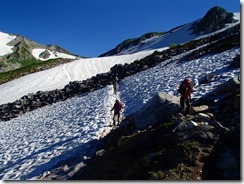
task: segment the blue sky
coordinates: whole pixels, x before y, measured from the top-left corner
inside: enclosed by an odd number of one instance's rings
[[[240,1],[234,0],[142,0],[37,0],[1,0],[0,13],[0,32],[19,34],[41,44],[51,44],[58,45],[75,54],[88,57],[95,57],[112,49],[117,45],[126,39],[131,38],[136,38],[148,32],[162,32],[167,31],[175,27],[195,20],[204,16],[209,9],[215,6],[220,6],[231,12],[240,12]]]

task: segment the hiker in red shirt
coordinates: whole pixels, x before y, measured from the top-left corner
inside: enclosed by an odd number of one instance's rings
[[[179,93],[181,94],[180,101],[180,111],[181,113],[184,109],[185,107],[185,103],[187,107],[186,111],[186,114],[188,114],[190,109],[191,103],[190,105],[191,97],[192,88],[191,85],[191,80],[187,78],[185,78],[182,82],[179,89]]]
[[[114,105],[112,109],[110,110],[113,111],[114,111],[113,124],[116,125],[115,120],[115,119],[117,115],[117,120],[119,125],[120,112],[123,107],[122,103],[119,102],[119,100],[116,100]]]

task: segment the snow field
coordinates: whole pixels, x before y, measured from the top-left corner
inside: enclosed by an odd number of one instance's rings
[[[93,149],[93,141],[108,134],[113,127],[110,126],[112,122],[113,113],[110,111],[116,98],[120,100],[124,105],[124,117],[141,109],[145,103],[149,100],[159,91],[174,95],[178,95],[176,92],[182,79],[187,77],[200,79],[208,73],[215,73],[217,77],[211,83],[199,85],[192,94],[194,98],[198,98],[206,94],[214,89],[223,82],[235,76],[240,75],[240,68],[236,69],[228,69],[230,61],[238,54],[240,54],[240,48],[236,48],[216,55],[208,55],[201,58],[190,61],[180,61],[182,56],[178,56],[170,60],[166,61],[155,67],[125,78],[119,84],[119,93],[115,96],[112,85],[106,87],[83,96],[76,97],[44,107],[28,113],[6,122],[0,122],[0,179],[5,180],[18,180],[35,179],[41,174],[46,173],[56,164],[77,156],[85,156],[90,154]]]
[[[116,56],[97,58],[81,59],[68,63],[43,71],[27,75],[9,82],[0,85],[0,96],[4,96],[4,98],[0,98],[0,104],[4,104],[9,102],[13,102],[21,97],[30,93],[35,93],[38,91],[48,91],[57,89],[61,89],[71,81],[80,81],[85,80],[100,73],[105,73],[109,71],[111,67],[117,64],[121,64],[130,63],[138,59],[138,60],[147,56],[151,54],[156,50],[150,50],[152,51],[147,51],[131,54],[120,56]],[[159,49],[159,51],[163,50],[164,49]]]
[[[34,57],[43,61],[50,60],[48,59],[63,58],[74,59],[77,57],[68,54],[57,52],[49,50],[47,50],[50,55],[47,59],[40,58],[39,55],[47,49],[33,49],[32,52],[32,54]]]
[[[16,38],[16,36],[12,36],[12,35],[6,33],[0,32],[0,41],[1,39],[0,46],[0,56],[5,56],[3,55],[9,54],[13,52],[12,48],[14,47],[12,46],[8,46],[7,43],[8,43],[14,39]]]
[[[89,148],[89,141],[96,140],[108,134],[111,130],[112,117],[110,111],[116,98],[113,92],[112,86],[107,86],[107,87],[80,97],[74,98],[42,108],[26,114],[7,122],[0,122],[0,178],[4,180],[15,179],[25,180],[40,175],[43,171],[48,170],[53,166],[62,161],[77,154],[86,154],[86,149],[81,145],[85,145]]]
[[[128,77],[123,80],[120,85],[121,90],[121,94],[120,99],[126,104],[126,108],[124,112],[125,116],[133,113],[137,111],[158,92],[161,91],[165,93],[177,96],[180,96],[177,91],[181,81],[186,77],[190,77],[192,79],[196,79],[201,80],[207,73],[212,73],[216,74],[216,78],[213,82],[206,84],[198,85],[194,90],[192,94],[192,98],[196,99],[206,94],[214,89],[220,84],[225,81],[235,76],[240,75],[240,69],[228,69],[231,60],[238,54],[240,54],[240,49],[238,48],[218,54],[214,55],[208,55],[204,57],[197,59],[189,61],[180,61],[179,55],[174,58],[164,62],[155,67],[149,69]],[[167,65],[164,63],[171,63]]]

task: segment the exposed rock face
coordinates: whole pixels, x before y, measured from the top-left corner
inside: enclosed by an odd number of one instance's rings
[[[212,91],[212,95],[217,96],[221,95],[225,95],[231,92],[233,92],[234,89],[237,89],[238,86],[240,86],[240,79],[239,77],[235,77],[231,79],[230,79],[224,83],[214,90]]]
[[[240,55],[237,55],[232,61],[229,66],[229,68],[240,68]]]
[[[156,32],[150,32],[152,33],[147,33],[138,38],[136,38],[128,39],[124,41],[118,45],[113,49],[99,56],[100,57],[115,55],[121,52],[122,50],[127,49],[131,46],[139,45],[142,41],[150,38],[156,36],[162,35],[164,33]]]
[[[3,62],[0,66],[0,72],[4,72],[16,69],[23,67],[22,66],[20,61],[31,60],[32,62],[36,62],[39,61],[40,63],[40,60],[36,59],[32,54],[32,50],[35,49],[45,49],[45,51],[44,52],[40,54],[40,58],[47,59],[48,59],[50,55],[49,51],[56,52],[66,53],[67,54],[79,57],[78,55],[75,55],[58,46],[52,45],[42,45],[28,39],[20,35],[16,35],[16,38],[9,42],[9,43],[6,45],[13,46],[13,52],[9,54],[2,56],[0,56],[0,63]],[[13,62],[8,62],[10,61],[15,61]]]
[[[139,129],[143,129],[151,125],[153,125],[163,120],[164,121],[169,121],[173,114],[177,113],[179,110],[179,98],[168,94],[166,94],[159,92],[156,96],[151,99],[140,111],[131,116],[133,116],[136,126]]]
[[[204,33],[204,34],[209,33],[216,31],[225,27],[225,24],[230,23],[231,23],[235,20],[233,18],[234,14],[233,13],[229,13],[224,9],[220,7],[216,6],[209,10],[206,14],[201,20],[201,21],[192,26],[193,32],[193,34],[197,34]]]
[[[42,53],[40,53],[39,57],[44,59],[48,59],[51,54],[50,54],[48,50],[43,51]]]
[[[34,58],[34,56],[32,54],[32,49],[35,48],[45,48],[45,46],[32,41],[22,36],[18,35],[17,36],[15,39],[8,43],[8,45],[13,46],[14,46],[13,53],[10,54],[5,56],[8,59],[27,59]]]
[[[193,101],[193,105],[197,106],[202,105],[213,103],[215,101],[219,101],[219,100],[224,98],[226,94],[234,92],[233,88],[234,89],[237,89],[238,86],[240,86],[240,77],[235,77],[231,79],[230,79],[219,86],[214,90],[208,94],[207,94],[201,98],[194,102]]]

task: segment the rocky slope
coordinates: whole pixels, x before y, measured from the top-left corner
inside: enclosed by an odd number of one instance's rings
[[[200,21],[193,24],[191,29],[193,30],[193,34],[205,34],[209,33],[214,32],[221,29],[225,27],[226,24],[235,22],[234,17],[233,19],[234,14],[232,13],[227,12],[226,10],[220,7],[216,6],[216,7],[211,8],[206,14]]]
[[[100,55],[99,57],[115,55],[121,52],[122,50],[127,49],[131,46],[133,46],[137,45],[142,44],[143,41],[150,38],[157,36],[163,35],[165,33],[155,32],[151,32],[153,33],[148,33],[141,36],[142,37],[136,38],[128,39],[124,41],[118,45],[113,49],[105,53]]]
[[[24,67],[37,63],[45,61],[49,59],[62,58],[74,59],[80,56],[73,54],[58,46],[52,45],[42,45],[28,39],[20,35],[9,35],[5,33],[1,33],[1,38],[6,40],[6,36],[10,41],[5,44],[7,45],[1,44],[1,48],[10,47],[11,47],[11,52],[1,54],[0,57],[0,72],[6,72],[12,70],[18,69]],[[59,56],[59,53],[65,54],[67,55],[63,57]],[[34,54],[36,51],[37,49],[38,53]]]
[[[151,100],[147,102],[141,110],[125,118],[125,119],[118,128],[114,130],[102,140],[100,148],[96,153],[94,157],[86,159],[86,165],[82,165],[80,170],[74,169],[71,177],[67,176],[61,168],[74,162],[79,163],[76,158],[63,163],[62,167],[51,170],[48,175],[42,176],[38,179],[57,180],[67,179],[78,180],[185,180],[240,180],[240,88],[240,76],[225,82],[212,92],[192,103],[192,107],[189,115],[178,113],[179,109],[179,98],[164,93],[160,93]],[[161,52],[156,52],[152,55],[140,61],[135,62],[130,65],[118,65],[111,68],[111,73],[101,74],[81,84],[90,86],[94,83],[100,85],[107,82],[108,76],[118,73],[121,79],[134,73],[139,72],[155,65],[159,62],[163,62],[164,58],[168,58],[185,50],[201,45],[206,45],[185,56],[184,60],[200,57],[205,54],[220,52],[226,49],[234,47],[239,47],[239,42],[238,25],[235,33],[230,35],[226,31],[226,35],[222,33],[210,39],[217,39],[212,42],[207,38],[193,42]],[[201,84],[214,82],[214,74],[206,74],[199,81]],[[229,65],[230,68],[240,68],[240,56],[237,56]],[[71,94],[79,89],[79,82],[70,84],[66,88],[70,89]]]
[[[240,78],[233,78],[222,85],[207,97],[212,98],[212,102],[200,99],[202,105],[193,105],[189,115],[185,115],[176,112],[179,108],[179,101],[176,97],[163,94],[159,94],[152,99],[140,113],[144,114],[145,112],[150,115],[141,120],[138,115],[132,115],[124,120],[120,128],[113,131],[103,140],[104,144],[93,159],[88,163],[86,167],[83,167],[73,179],[80,180],[182,180],[240,180],[240,96]],[[156,105],[161,112],[160,117],[158,112],[154,110]],[[166,118],[164,111],[168,111],[168,109],[172,109]],[[149,124],[145,128],[137,125],[145,125],[145,121]],[[150,125],[152,115],[155,123]],[[224,113],[224,117],[219,115]],[[217,99],[221,96],[221,100]]]

